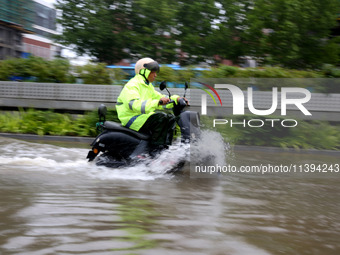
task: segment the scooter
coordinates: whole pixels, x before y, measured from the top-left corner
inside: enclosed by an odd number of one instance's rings
[[[103,104],[98,107],[99,122],[97,123],[97,127],[101,133],[94,140],[91,145],[92,147],[87,156],[88,160],[92,161],[96,159],[96,165],[116,168],[134,165],[141,161],[144,158],[148,156],[155,157],[155,152],[150,150],[150,135],[132,130],[123,126],[119,123],[111,121],[106,121],[107,108]],[[191,111],[185,111],[187,103],[184,99],[189,85],[185,82],[185,90],[183,98],[182,97],[176,105],[172,100],[167,104],[173,104],[172,110],[181,131],[181,143],[189,143],[199,138],[200,134],[200,120],[199,113]],[[165,88],[168,93],[170,98],[171,95],[169,91],[166,87],[166,83],[162,82],[159,87],[162,92]],[[161,153],[161,149],[157,152]],[[169,135],[172,137],[173,133]]]

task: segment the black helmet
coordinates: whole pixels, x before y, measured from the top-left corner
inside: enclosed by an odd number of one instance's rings
[[[146,63],[142,66],[149,70],[155,72],[159,72],[160,70],[160,69],[159,65],[157,61],[152,61],[154,62]]]

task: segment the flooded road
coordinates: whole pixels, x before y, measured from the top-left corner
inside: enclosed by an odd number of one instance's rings
[[[95,166],[85,160],[88,149],[59,147],[52,145],[33,143],[0,137],[0,254],[8,255],[13,254],[32,255],[45,254],[91,254],[95,255],[118,254],[250,254],[254,255],[271,254],[340,254],[340,173],[318,176],[309,174],[295,175],[224,174],[212,179],[202,178],[195,179],[186,174],[168,175],[162,166],[153,167],[141,166],[118,170]],[[333,164],[340,163],[339,157],[330,155],[257,152],[241,151],[227,154],[227,161],[235,165],[251,165],[267,163],[276,164],[302,164],[308,162]]]

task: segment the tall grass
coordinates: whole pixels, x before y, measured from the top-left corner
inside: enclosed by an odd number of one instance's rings
[[[21,110],[17,112],[8,112],[0,114],[0,132],[21,133],[42,135],[81,136],[96,136],[96,130],[95,125],[97,118],[95,112],[91,112],[84,115],[72,116],[69,114],[56,113],[52,111],[40,111],[31,109],[27,110]]]

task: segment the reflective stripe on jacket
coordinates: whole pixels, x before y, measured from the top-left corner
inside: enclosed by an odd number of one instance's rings
[[[160,99],[166,96],[156,91],[151,83],[147,84],[143,76],[138,74],[129,81],[124,87],[119,96],[117,100],[116,108],[119,120],[121,121],[122,125],[130,128],[137,131],[142,127],[149,117],[153,114],[155,110],[162,110],[163,106],[158,104]],[[180,96],[173,96],[170,98],[177,103],[177,98]]]

